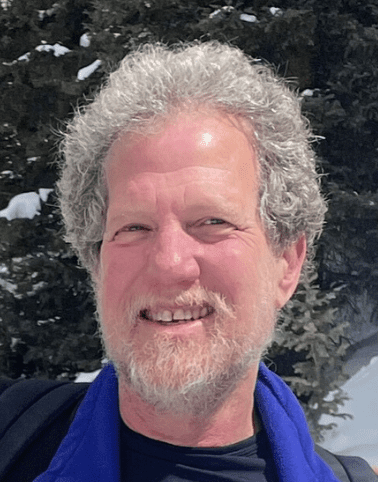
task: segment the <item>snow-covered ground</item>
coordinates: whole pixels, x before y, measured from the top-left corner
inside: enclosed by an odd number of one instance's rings
[[[325,440],[321,445],[332,452],[343,455],[353,455],[362,457],[371,465],[378,465],[378,348],[378,344],[375,348],[377,355],[371,359],[367,366],[364,366],[347,381],[343,388],[350,398],[342,408],[343,412],[351,414],[354,418],[345,420],[329,416],[323,416],[320,423],[337,423],[337,427],[327,433]],[[91,382],[98,374],[100,370],[92,373],[82,373],[77,377],[76,382]],[[358,363],[358,356],[364,357],[366,353],[357,354],[353,359],[353,363]]]
[[[89,373],[82,373],[78,374],[77,378],[75,379],[75,383],[89,383],[93,381],[97,376],[100,372],[102,370],[96,370],[96,371]]]
[[[344,384],[343,389],[350,398],[342,408],[343,412],[351,414],[354,419],[335,419],[334,417],[323,415],[319,422],[323,423],[329,423],[333,422],[337,423],[337,427],[327,432],[325,441],[321,445],[325,448],[335,453],[343,455],[356,455],[361,457],[368,461],[370,465],[378,465],[378,344],[375,348],[377,356],[373,357],[368,365],[363,367]]]

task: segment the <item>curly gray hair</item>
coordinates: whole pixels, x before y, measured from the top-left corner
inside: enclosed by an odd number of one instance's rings
[[[308,259],[312,260],[314,239],[322,232],[326,204],[320,192],[319,177],[316,171],[315,158],[311,143],[313,136],[306,119],[302,116],[299,97],[270,68],[249,57],[236,47],[212,41],[206,42],[183,43],[170,47],[160,44],[148,44],[127,55],[96,96],[95,100],[84,109],[78,110],[73,120],[68,125],[61,144],[62,164],[58,187],[61,209],[66,227],[66,239],[71,243],[83,266],[93,273],[98,260],[107,209],[107,195],[104,174],[104,161],[109,148],[120,133],[149,133],[157,125],[157,121],[168,118],[174,110],[184,109],[187,105],[208,107],[246,120],[251,128],[250,136],[258,155],[260,171],[260,214],[274,252],[278,253],[305,234],[308,246]]]

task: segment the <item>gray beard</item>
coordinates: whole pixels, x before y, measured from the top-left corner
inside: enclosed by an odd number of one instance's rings
[[[141,353],[136,354],[132,344],[124,345],[124,356],[120,359],[113,359],[120,381],[140,396],[143,401],[152,406],[160,413],[190,414],[194,416],[208,416],[215,411],[244,378],[248,374],[251,367],[259,362],[267,346],[271,341],[271,337],[265,340],[263,346],[246,347],[244,343],[233,340],[225,340],[219,333],[212,338],[210,346],[198,347],[190,340],[180,340],[164,339],[150,341],[145,344]],[[194,361],[189,361],[189,357]]]
[[[161,413],[187,414],[208,416],[215,411],[246,376],[252,366],[257,364],[272,341],[276,314],[264,296],[254,314],[259,321],[254,323],[256,331],[247,337],[241,335],[231,338],[225,329],[230,323],[237,323],[235,308],[227,303],[221,295],[199,288],[183,294],[176,299],[177,304],[200,304],[205,301],[215,308],[216,315],[213,326],[209,327],[206,342],[201,344],[197,340],[176,338],[165,334],[156,335],[141,346],[135,346],[132,340],[124,341],[120,348],[112,350],[112,342],[107,340],[107,332],[103,330],[100,322],[103,343],[108,359],[112,361],[116,369],[120,384],[139,395],[143,401],[152,406]],[[126,323],[134,323],[141,308],[145,307],[149,298],[132,300],[127,310]],[[121,341],[122,333],[110,334]]]

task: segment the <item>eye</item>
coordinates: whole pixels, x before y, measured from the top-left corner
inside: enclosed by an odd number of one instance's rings
[[[123,232],[121,231],[131,232],[142,231],[146,230],[150,230],[147,226],[137,224],[133,225],[127,226],[120,231]]]
[[[196,223],[196,227],[202,231],[208,233],[208,234],[223,233],[227,232],[231,229],[236,227],[231,223],[221,218],[206,218],[201,220]]]
[[[209,218],[211,219],[207,219],[202,223],[205,225],[219,225],[228,224],[227,222],[222,219],[216,218]]]
[[[196,234],[199,238],[210,240],[218,240],[227,236],[236,229],[234,225],[228,221],[221,218],[217,218],[205,218],[197,222],[193,227]]]
[[[135,242],[139,240],[144,239],[145,235],[153,229],[147,225],[139,224],[130,224],[123,227],[116,232],[114,236],[114,240],[122,243],[126,243],[126,244]]]

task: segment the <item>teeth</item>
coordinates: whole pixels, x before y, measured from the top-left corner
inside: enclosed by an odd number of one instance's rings
[[[168,322],[172,321],[172,312],[167,310],[163,311],[161,319],[163,321]]]
[[[185,319],[185,317],[183,309],[179,309],[174,312],[173,317],[174,320],[181,320]]]
[[[214,310],[208,307],[203,307],[202,309],[198,308],[194,308],[193,310],[185,310],[185,311],[181,308],[174,311],[167,310],[156,312],[148,311],[148,317],[154,321],[170,322],[177,321],[187,321],[192,319],[195,320],[206,316]]]

